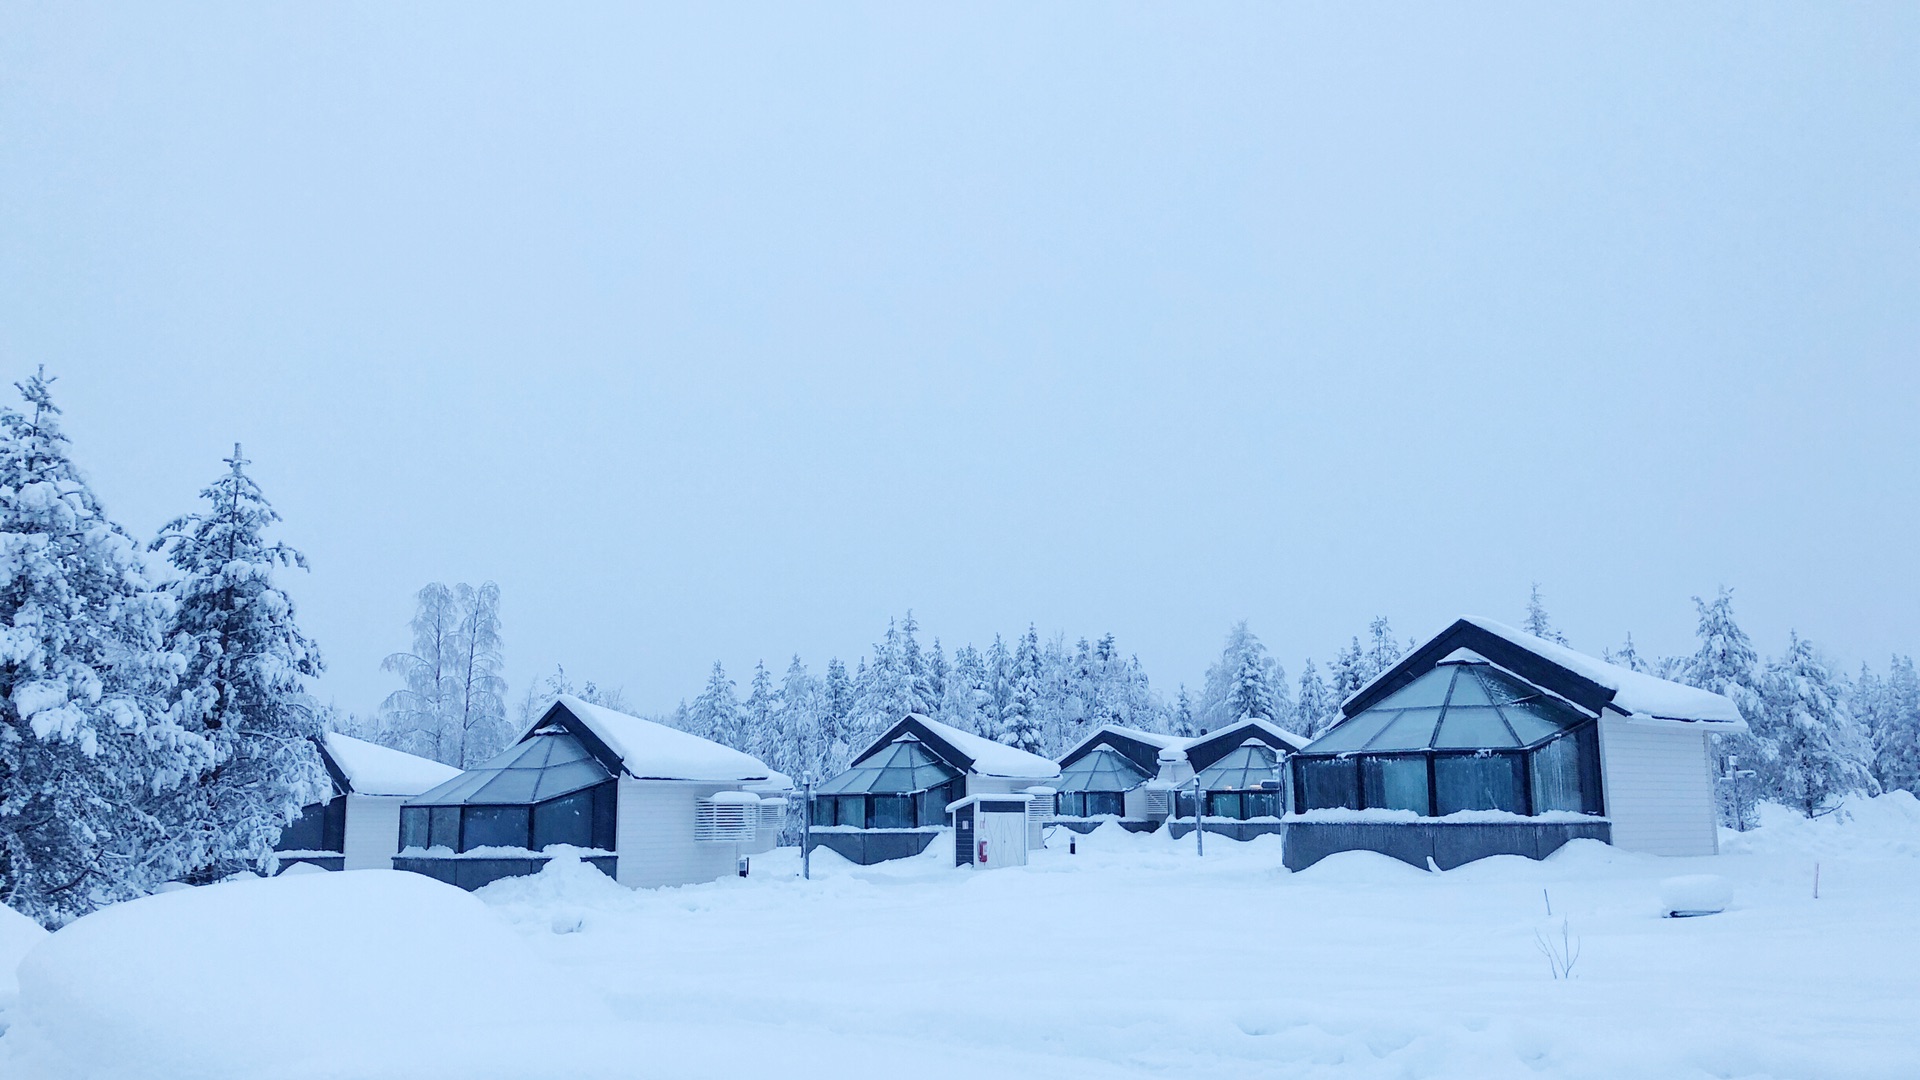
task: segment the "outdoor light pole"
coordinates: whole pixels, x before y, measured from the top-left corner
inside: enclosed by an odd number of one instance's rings
[[[803,879],[810,880],[810,855],[811,845],[810,840],[814,782],[810,773],[803,775],[804,798],[803,813]]]
[[[1200,778],[1197,774],[1192,780],[1195,791],[1195,820],[1196,852],[1197,856],[1204,856],[1204,792],[1201,786]]]

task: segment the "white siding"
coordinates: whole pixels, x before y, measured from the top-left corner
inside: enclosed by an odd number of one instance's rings
[[[392,869],[392,856],[398,851],[400,810],[404,797],[347,795],[344,835],[343,869]]]
[[[966,785],[966,795],[989,794],[1006,794],[1025,793],[1026,789],[1033,786],[1044,785],[1046,781],[1038,781],[1031,779],[1015,779],[985,776],[971,773],[965,777]]]
[[[1612,843],[1624,849],[1662,855],[1700,855],[1717,853],[1717,823],[1708,735],[1704,731],[1669,723],[1637,723],[1607,709],[1600,719],[1599,730],[1607,815],[1612,823]]]
[[[624,779],[618,781],[616,844],[618,857],[617,878],[621,884],[638,887],[686,884],[714,880],[734,873],[736,855],[745,853],[742,845],[727,843],[699,843],[694,840],[696,801],[724,790],[739,790],[739,785]]]
[[[1123,817],[1129,820],[1143,820],[1148,818],[1148,788],[1142,784],[1125,793],[1123,800]]]

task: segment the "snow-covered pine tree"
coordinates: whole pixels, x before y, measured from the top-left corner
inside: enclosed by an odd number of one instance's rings
[[[951,674],[951,669],[940,639],[936,636],[926,656],[926,680],[928,688],[927,715],[940,719],[946,698],[946,686]]]
[[[154,808],[201,774],[211,757],[206,740],[181,728],[163,708],[173,674],[160,649],[164,610],[147,579],[136,541],[109,519],[69,453],[44,371],[16,385],[28,408],[0,408],[0,902],[51,927],[108,903],[135,896],[178,873],[177,852]]]
[[[1246,716],[1274,721],[1282,714],[1281,703],[1286,700],[1284,673],[1243,619],[1230,630],[1219,660],[1209,667],[1196,718],[1203,732],[1215,731]]]
[[[1332,700],[1331,692],[1319,674],[1310,657],[1305,663],[1299,680],[1291,729],[1302,736],[1313,739],[1331,726],[1339,704]]]
[[[1526,632],[1534,636],[1553,643],[1564,645],[1568,644],[1568,640],[1559,630],[1554,627],[1544,605],[1538,581],[1531,584],[1527,613],[1522,627]]]
[[[1179,684],[1171,724],[1171,734],[1184,738],[1192,738],[1200,733],[1196,725],[1192,700],[1184,684]]]
[[[743,740],[740,706],[735,693],[735,684],[726,674],[722,662],[716,661],[713,666],[706,687],[693,703],[690,710],[690,730],[703,737],[730,747],[742,748]]]
[[[404,686],[390,694],[381,705],[386,729],[394,734],[396,748],[451,765],[458,765],[459,693],[459,650],[457,641],[461,615],[453,589],[438,582],[425,585],[416,595],[416,613],[410,625],[414,640],[412,652],[390,654],[382,663],[383,669],[400,676]]]
[[[837,658],[831,658],[821,690],[819,721],[822,764],[819,776],[830,776],[846,768],[851,751],[848,730],[853,702],[853,684],[843,663]]]
[[[462,582],[454,590],[455,604],[460,616],[454,639],[457,689],[454,703],[458,717],[456,766],[466,769],[489,759],[499,752],[511,737],[506,706],[507,685],[503,675],[503,649],[499,617],[500,591],[498,585],[489,581],[476,588]]]
[[[1872,732],[1875,776],[1884,790],[1904,789],[1920,795],[1920,679],[1911,656],[1894,656],[1890,661],[1888,675],[1884,683],[1884,705],[1877,711]]]
[[[1329,687],[1335,704],[1343,703],[1369,681],[1365,656],[1356,635],[1347,647],[1338,650],[1331,666]]]
[[[1041,753],[1043,746],[1039,716],[1041,689],[1041,658],[1036,628],[1030,625],[1028,633],[1020,640],[1013,662],[1011,697],[1000,728],[996,735],[997,741],[1031,753]]]
[[[778,690],[775,703],[777,740],[763,759],[772,767],[798,780],[808,776],[823,780],[825,760],[821,735],[821,684],[810,673],[797,653],[792,659]]]
[[[997,739],[1006,725],[1007,711],[1011,706],[1015,677],[1014,658],[997,632],[985,658],[988,691],[981,713],[981,733]]]
[[[932,717],[939,699],[934,693],[926,658],[917,641],[918,624],[909,608],[902,622],[898,647],[900,666],[906,684],[908,699],[903,703],[904,711]]]
[[[1629,632],[1624,643],[1618,650],[1603,650],[1603,658],[1608,662],[1636,672],[1650,673],[1650,666],[1638,651]]]
[[[166,641],[182,665],[173,712],[182,729],[202,734],[210,746],[213,761],[187,788],[185,820],[172,823],[176,842],[185,842],[190,883],[203,883],[268,864],[281,830],[299,816],[302,806],[321,800],[330,788],[313,740],[322,732],[321,711],[308,695],[304,680],[319,675],[324,666],[317,647],[297,628],[293,600],[274,582],[277,570],[307,567],[303,555],[284,543],[265,539],[266,530],[281,519],[245,470],[247,463],[236,444],[227,472],[200,493],[207,508],[169,521],[152,546],[163,553],[177,576],[162,587],[173,603]]]
[[[777,713],[777,699],[770,673],[766,669],[764,661],[758,661],[742,711],[740,748],[770,764],[784,740],[775,728]]]
[[[945,692],[938,719],[961,730],[977,734],[982,731],[982,712],[988,694],[987,677],[982,656],[972,645],[966,645],[955,652],[953,663],[945,682]]]
[[[1830,807],[1840,797],[1853,792],[1873,792],[1877,787],[1870,774],[1868,740],[1846,708],[1840,681],[1809,642],[1793,633],[1786,654],[1766,667],[1762,680],[1759,740],[1775,751],[1768,762],[1760,767],[1761,787],[1779,801],[1799,809],[1810,819]]]

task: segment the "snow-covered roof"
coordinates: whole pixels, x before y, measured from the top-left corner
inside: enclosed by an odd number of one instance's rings
[[[1505,639],[1615,692],[1610,704],[1619,712],[1655,718],[1746,726],[1734,702],[1722,695],[1627,669],[1551,642],[1490,619],[1469,616],[1464,621]]]
[[[1485,617],[1465,617],[1455,622],[1343,701],[1343,712],[1353,716],[1361,702],[1371,703],[1385,691],[1384,683],[1404,681],[1410,664],[1435,665],[1448,662],[1488,662],[1595,715],[1604,706],[1637,718],[1716,725],[1731,730],[1746,730],[1746,722],[1732,701],[1725,696],[1615,665]],[[1451,644],[1445,656],[1424,662],[1422,656]]]
[[[762,762],[745,753],[671,727],[596,705],[570,694],[557,700],[619,759],[627,772],[635,778],[721,782],[756,782],[769,780],[774,772]]]
[[[782,796],[792,791],[795,786],[791,777],[776,770],[769,769],[767,779],[746,784],[748,790],[763,794]]]
[[[400,796],[415,796],[460,775],[461,770],[449,765],[335,732],[325,732],[322,737],[323,750],[346,780],[351,793],[367,795]]]
[[[1106,724],[1099,727],[1060,756],[1063,760],[1073,756],[1085,748],[1099,741],[1106,735],[1117,735],[1155,747],[1161,750],[1182,749],[1192,740],[1184,737],[1155,732],[1114,724]]]
[[[1248,726],[1255,727],[1268,735],[1270,739],[1293,749],[1299,749],[1305,746],[1311,741],[1266,719],[1244,715],[1239,721],[1225,726],[1209,734],[1190,740],[1189,745],[1213,739],[1224,733],[1237,731]]]
[[[910,714],[907,718],[923,725],[931,732],[973,760],[971,771],[983,775],[1016,779],[1050,780],[1059,777],[1059,769],[1056,763],[1048,759],[944,724],[919,714]]]

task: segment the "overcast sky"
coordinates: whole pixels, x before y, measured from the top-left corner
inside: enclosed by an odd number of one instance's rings
[[[1534,580],[1577,647],[1688,648],[1695,595],[1726,584],[1763,652],[1796,627],[1847,663],[1920,649],[1915,498],[1920,462],[1920,6],[1812,4],[763,4],[548,6],[0,3],[0,375],[54,372],[76,451],[114,515],[142,536],[187,508],[237,439],[314,569],[291,587],[330,664],[322,694],[364,712],[391,687],[378,661],[406,644],[412,592],[429,580],[500,583],[514,692],[558,661],[654,710],[693,695],[716,657],[744,684],[753,662],[857,655],[905,608],[950,645],[1025,628],[1118,636],[1164,688],[1196,683],[1232,621],[1247,617],[1293,675],[1384,613],[1407,635],[1471,612],[1518,621]]]

